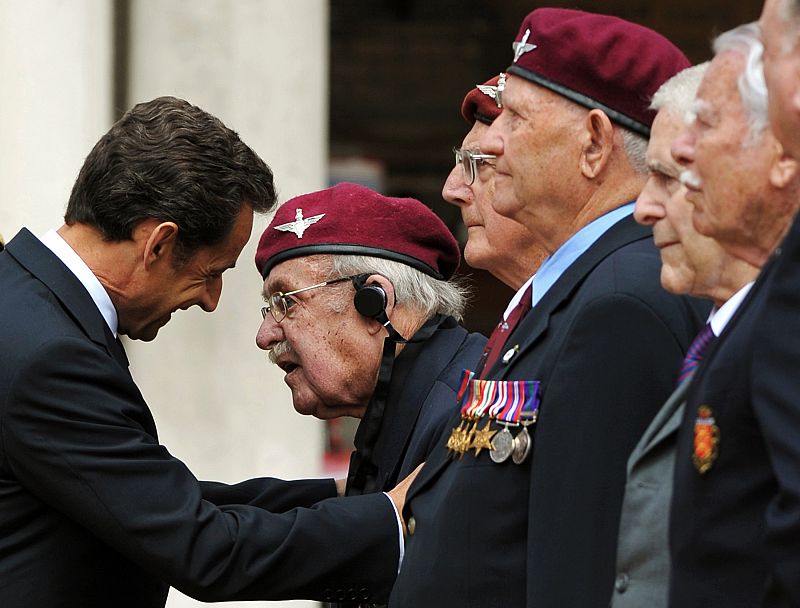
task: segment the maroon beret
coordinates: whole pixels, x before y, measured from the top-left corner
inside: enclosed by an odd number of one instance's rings
[[[410,198],[394,198],[384,196],[366,187],[351,183],[341,183],[329,188],[294,198],[281,205],[260,239],[255,260],[256,266],[264,279],[277,263],[293,258],[318,254],[348,254],[374,256],[404,263],[438,279],[449,279],[455,272],[461,259],[458,244],[442,220],[420,201]]]
[[[649,109],[650,100],[660,85],[690,64],[684,54],[666,38],[647,28],[616,17],[560,8],[540,8],[530,13],[523,21],[513,46],[514,58],[508,72],[547,88],[585,107],[601,109],[617,124],[648,137],[655,112]]]
[[[470,125],[474,125],[476,120],[490,126],[501,111],[496,102],[496,93],[499,76],[496,76],[481,85],[477,85],[466,94],[461,106],[461,114]]]

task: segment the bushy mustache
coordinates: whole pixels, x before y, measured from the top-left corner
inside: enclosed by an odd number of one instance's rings
[[[702,181],[696,174],[689,170],[685,170],[680,173],[679,180],[683,185],[696,190],[700,189],[702,186]]]
[[[276,344],[268,351],[268,358],[273,364],[277,364],[278,358],[293,351],[287,339]]]

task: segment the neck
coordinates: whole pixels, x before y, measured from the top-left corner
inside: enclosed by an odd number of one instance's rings
[[[99,230],[89,225],[77,223],[63,225],[57,232],[86,264],[106,290],[115,306],[131,279],[137,260],[135,242],[131,240],[127,241],[108,241]]]
[[[564,223],[561,230],[547,243],[547,250],[552,254],[572,236],[591,222],[626,203],[636,199],[644,186],[646,176],[635,174],[631,172],[625,176],[612,172],[605,177],[598,177],[589,182],[592,187],[586,194],[583,204],[577,209],[572,218]]]
[[[760,267],[752,265],[741,260],[734,259],[726,261],[722,268],[722,273],[719,279],[713,287],[704,294],[699,294],[699,297],[711,299],[714,303],[717,309],[723,305],[737,292],[748,283],[754,281],[757,277],[760,271]]]

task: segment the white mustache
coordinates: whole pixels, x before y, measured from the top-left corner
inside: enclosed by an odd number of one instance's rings
[[[690,170],[687,169],[681,172],[679,177],[679,181],[685,186],[689,188],[697,190],[701,189],[702,185],[702,180]]]
[[[289,353],[293,351],[287,339],[276,344],[269,350],[268,355],[269,360],[274,364],[277,364],[278,357]]]

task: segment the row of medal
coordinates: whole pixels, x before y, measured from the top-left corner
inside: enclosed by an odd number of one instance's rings
[[[511,381],[474,379],[474,372],[465,369],[457,397],[457,402],[460,409],[462,422],[452,430],[446,444],[451,458],[460,458],[473,448],[477,457],[483,449],[488,449],[491,460],[497,463],[505,462],[510,457],[515,464],[522,464],[528,458],[531,448],[531,440],[527,427],[537,421],[539,406],[539,381]],[[491,429],[493,421],[502,426],[501,430]],[[510,428],[522,427],[515,437]],[[485,416],[487,421],[481,429],[479,425]]]

